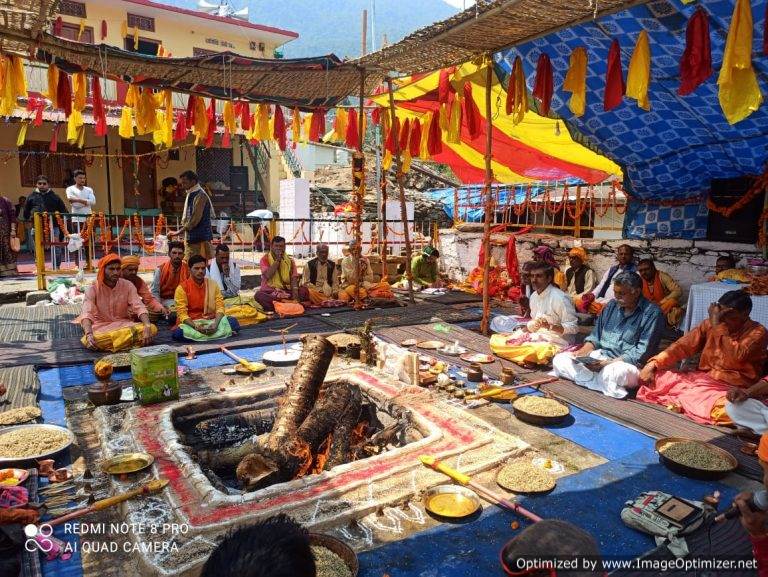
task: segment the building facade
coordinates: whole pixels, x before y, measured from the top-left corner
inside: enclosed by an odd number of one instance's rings
[[[113,214],[180,212],[183,198],[166,192],[163,185],[186,170],[195,170],[212,192],[216,209],[234,215],[259,207],[276,205],[282,166],[279,155],[241,143],[239,138],[233,136],[231,147],[221,148],[219,135],[211,148],[194,147],[191,136],[181,147],[151,155],[155,148],[149,134],[125,140],[118,135],[119,110],[127,89],[127,84],[106,80],[102,85],[109,126],[107,137],[95,137],[89,105],[83,115],[86,123],[85,142],[82,150],[67,143],[64,113],[46,102],[42,127],[28,126],[24,143],[16,147],[21,122],[31,115],[21,103],[17,113],[0,128],[0,150],[7,150],[0,172],[4,185],[3,194],[14,201],[33,190],[38,173],[48,175],[54,189],[64,198],[63,189],[69,183],[73,169],[84,169],[97,198],[95,210]],[[272,58],[280,46],[298,37],[297,33],[253,23],[233,17],[225,17],[144,0],[61,0],[51,32],[69,40],[116,46],[122,49],[155,56],[190,57],[228,51],[255,58]],[[28,61],[26,68],[30,99],[43,99],[47,88],[47,65]],[[174,94],[174,106],[180,110],[186,108],[186,96]],[[57,134],[57,154],[49,153],[51,140]],[[104,154],[127,154],[129,158],[104,158]]]

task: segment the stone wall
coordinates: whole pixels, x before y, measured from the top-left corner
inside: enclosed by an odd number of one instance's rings
[[[671,274],[681,285],[687,299],[687,291],[692,284],[705,282],[706,278],[712,275],[716,259],[722,255],[732,254],[739,259],[747,258],[763,256],[753,245],[697,240],[660,239],[656,240],[610,240],[582,239],[534,234],[517,237],[517,254],[521,264],[532,259],[532,249],[539,244],[545,244],[553,248],[557,260],[563,271],[567,266],[567,251],[576,244],[583,246],[590,256],[589,265],[601,276],[615,261],[615,249],[623,243],[635,247],[637,258],[652,257],[656,262],[657,268]],[[459,232],[452,229],[440,230],[441,268],[452,280],[461,280],[476,266],[482,240],[482,232]],[[492,239],[492,254],[500,264],[504,263],[508,234],[493,234]]]

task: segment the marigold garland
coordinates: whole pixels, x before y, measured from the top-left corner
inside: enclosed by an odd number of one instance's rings
[[[166,219],[162,213],[158,215],[155,226],[155,237],[162,235],[166,225]],[[230,223],[230,227],[233,225]]]
[[[70,234],[68,230],[66,222],[58,211],[54,212],[54,217],[58,225],[60,230],[64,233],[64,238],[69,238]]]

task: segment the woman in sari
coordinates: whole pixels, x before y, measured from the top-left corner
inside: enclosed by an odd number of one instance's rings
[[[18,274],[16,261],[18,253],[20,249],[20,241],[17,236],[16,225],[17,227],[16,211],[11,201],[5,197],[0,196],[0,278],[12,277]]]

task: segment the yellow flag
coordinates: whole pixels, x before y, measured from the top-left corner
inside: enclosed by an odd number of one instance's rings
[[[85,126],[83,125],[79,127],[78,131],[77,146],[79,149],[83,149],[85,144]]]
[[[462,114],[461,109],[461,102],[459,97],[457,96],[453,102],[449,124],[447,133],[446,142],[450,143],[461,144],[461,118]]]
[[[118,134],[123,138],[128,139],[133,138],[134,135],[132,113],[133,111],[131,107],[123,106],[122,108]]]
[[[292,117],[291,138],[294,143],[298,143],[301,138],[301,116],[298,108],[294,107]]]
[[[650,80],[650,74],[651,56],[648,35],[644,29],[639,36],[633,54],[631,58],[627,75],[625,95],[630,98],[636,99],[639,107],[647,111],[651,109],[648,95]]]
[[[27,122],[21,122],[17,138],[16,146],[21,147],[25,143],[27,131],[29,123]]]
[[[143,135],[153,132],[158,129],[156,112],[157,108],[157,101],[151,89],[146,87],[141,89],[141,93],[136,110],[136,125],[138,134]]]
[[[159,123],[162,128],[162,143],[167,149],[173,146],[173,103],[171,90],[165,90],[162,92],[163,100],[164,112],[162,116],[162,122]]]
[[[86,25],[85,19],[81,19],[80,21],[77,39],[78,42],[80,42],[85,29],[85,23]]]
[[[234,111],[234,107],[231,101],[226,101],[224,104],[222,116],[223,116],[223,122],[224,126],[229,130],[230,135],[234,135],[236,131],[236,123]]]
[[[67,140],[69,144],[74,145],[79,141],[80,137],[79,130],[84,124],[82,113],[78,110],[73,109],[68,119],[67,128]]]
[[[433,117],[433,113],[429,112],[421,120],[420,146],[419,147],[419,158],[422,160],[429,160],[430,157],[428,149],[429,129]]]
[[[125,105],[131,108],[136,107],[138,104],[140,95],[138,87],[134,84],[130,84],[128,89],[126,93],[125,101]]]
[[[257,105],[256,116],[257,121],[256,138],[260,141],[267,141],[271,139],[271,133],[269,129],[269,106],[263,103]]]
[[[4,56],[0,56],[0,69],[3,82],[0,94],[0,116],[11,116],[16,108],[16,96],[12,78],[13,75],[11,59]]]
[[[81,111],[85,108],[87,93],[87,85],[85,73],[79,72],[72,75],[73,89],[73,110]]]
[[[121,24],[121,36],[124,38],[128,37],[128,28],[127,21],[123,20]]]
[[[719,90],[719,100],[726,118],[730,124],[734,124],[746,118],[758,109],[762,103],[763,99],[752,62],[753,19],[749,0],[737,0],[734,10],[724,52],[723,61],[718,80]]]
[[[16,96],[17,97],[26,98],[28,97],[24,62],[20,56],[11,56],[12,70],[12,79]]]
[[[571,93],[571,97],[569,101],[569,108],[574,115],[578,117],[584,114],[586,107],[586,76],[588,59],[586,49],[582,47],[576,47],[571,54],[569,69],[563,83],[563,90]]]
[[[311,127],[313,113],[309,113],[304,116],[302,127],[302,132],[300,142],[304,143],[308,143],[310,139],[309,138]]]
[[[346,109],[342,108],[336,108],[336,115],[334,123],[334,128],[331,140],[336,141],[345,141],[348,124],[348,113]]]
[[[384,156],[382,162],[382,167],[384,171],[388,171],[391,167],[393,159],[392,153],[388,150],[384,152]]]
[[[196,138],[196,144],[198,145],[204,141],[207,136],[209,125],[205,103],[203,97],[197,97],[195,100],[195,104],[194,117],[195,121],[192,130]]]
[[[138,50],[139,48],[139,31],[138,27],[134,27],[133,38],[133,42],[134,50]]]
[[[47,90],[46,97],[51,101],[53,108],[59,108],[57,101],[57,97],[58,77],[59,73],[58,68],[52,64],[48,66],[47,77]]]
[[[406,147],[402,154],[402,173],[404,174],[409,172],[411,165],[412,161],[412,157],[408,148]]]

